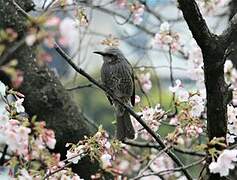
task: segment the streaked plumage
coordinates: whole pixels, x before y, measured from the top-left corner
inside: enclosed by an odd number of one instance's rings
[[[135,101],[135,88],[133,70],[131,65],[124,56],[122,52],[117,48],[113,48],[109,47],[103,52],[94,52],[102,55],[104,62],[101,69],[101,78],[104,85],[112,91],[115,96],[119,98],[122,102],[128,105],[134,105]],[[126,137],[133,140],[135,132],[131,122],[130,116],[128,112],[119,103],[111,101],[109,97],[110,103],[114,105],[117,119],[117,128],[116,137],[120,140],[124,140]]]

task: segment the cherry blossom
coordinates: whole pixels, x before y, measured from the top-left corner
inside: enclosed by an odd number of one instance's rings
[[[197,45],[196,43],[192,42],[191,45],[190,49],[188,53],[188,66],[189,64],[188,73],[188,78],[189,78],[196,81],[197,88],[204,89],[204,77],[203,62],[203,58],[201,50]]]
[[[229,171],[230,169],[234,169],[235,166],[233,162],[236,162],[237,160],[237,150],[230,150],[226,149],[221,153],[216,162],[213,161],[209,166],[210,172],[213,173],[219,173],[221,177],[222,176],[226,176],[229,175]]]
[[[78,162],[81,158],[78,154],[77,152],[73,152],[67,151],[67,156],[66,154],[67,159],[70,159],[68,161],[73,163],[75,164],[79,163]]]
[[[33,180],[33,178],[28,172],[26,169],[21,169],[20,171],[20,175],[18,176],[19,180]]]
[[[24,98],[19,98],[19,100],[18,98],[16,102],[15,100],[14,107],[16,108],[16,112],[18,113],[25,112],[25,109],[23,105],[22,104],[24,100]]]
[[[213,14],[219,10],[220,9],[229,4],[230,0],[207,0],[209,1],[198,0],[197,2],[199,5],[203,13],[209,14]]]
[[[189,103],[191,106],[192,107],[190,112],[193,118],[194,117],[200,117],[202,112],[204,111],[205,106],[205,102],[203,98],[204,97],[202,97],[199,95],[196,94],[192,96],[189,99]]]
[[[132,11],[132,15],[133,23],[136,24],[140,24],[142,22],[143,18],[142,18],[144,11],[144,6],[143,4],[135,3],[131,5],[130,8],[131,13]]]
[[[155,172],[164,171],[162,170],[170,169],[174,168],[174,165],[171,159],[165,154],[161,155],[162,156],[155,157],[155,156],[153,153],[150,158],[152,159],[155,158],[155,160],[151,163],[150,168]]]
[[[228,123],[227,125],[228,129],[227,140],[229,143],[233,143],[235,138],[237,137],[237,120],[236,116],[237,112],[237,108],[232,106],[233,105],[228,105],[227,107]]]
[[[5,84],[0,81],[0,95],[4,97],[5,95],[6,97],[6,88]]]
[[[30,34],[26,36],[25,41],[28,46],[33,46],[37,39],[37,38],[36,34]]]
[[[152,87],[152,83],[150,79],[151,75],[148,71],[147,73],[142,73],[138,75],[138,80],[141,85],[142,88],[145,93],[146,91],[146,93],[150,91]]]
[[[82,157],[84,153],[85,146],[81,145],[77,146],[79,147],[72,148],[67,151],[67,155],[66,156],[69,162],[71,162],[75,164],[79,163],[78,162]]]
[[[157,131],[160,125],[160,121],[161,121],[164,119],[166,119],[166,115],[164,110],[162,110],[159,104],[154,107],[156,108],[152,108],[146,107],[140,112],[137,113],[143,116],[142,117],[147,124],[153,131]],[[132,121],[136,132],[136,135],[140,135],[142,138],[147,140],[151,139],[151,137],[147,131],[143,129],[143,127],[131,116]]]
[[[42,134],[42,138],[43,140],[50,149],[54,149],[56,142],[55,135],[53,130],[45,129]]]
[[[26,155],[28,152],[28,146],[29,134],[31,131],[30,129],[21,125],[20,126],[20,122],[16,120],[9,120],[5,125],[1,126],[0,131],[3,136],[5,136],[5,141],[11,151],[18,154],[22,155]]]
[[[127,0],[116,0],[116,5],[120,8],[124,8],[127,4]]]
[[[58,26],[60,23],[61,19],[60,18],[56,16],[51,16],[53,17],[48,18],[46,22],[45,23],[46,26]]]
[[[186,102],[190,107],[190,112],[189,112],[191,116],[195,118],[196,117],[200,117],[202,112],[204,112],[205,104],[205,93],[202,92],[204,91],[188,92],[188,91],[184,89],[182,82],[179,79],[175,81],[176,85],[173,87],[169,87],[170,90],[173,94],[174,92],[177,97],[177,101],[183,103],[181,102]]]
[[[138,104],[141,100],[140,96],[136,95],[135,96],[135,104]]]
[[[106,168],[112,165],[111,162],[112,156],[110,154],[106,153],[104,154],[100,157],[100,159],[102,162],[102,167],[105,168]]]
[[[155,36],[153,40],[153,44],[156,45],[161,45],[161,47],[169,47],[172,51],[176,51],[180,49],[181,47],[180,42],[180,38],[178,34],[178,33],[171,31],[170,26],[168,22],[163,22],[160,26],[160,30],[159,32],[155,34]]]

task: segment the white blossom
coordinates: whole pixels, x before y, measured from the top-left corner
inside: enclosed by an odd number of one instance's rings
[[[5,84],[0,81],[0,95],[2,96],[6,96],[6,88]]]
[[[218,158],[216,162],[212,162],[209,166],[210,172],[213,173],[219,173],[221,177],[222,176],[226,176],[229,175],[229,170],[234,168],[235,167],[233,162],[236,162],[237,160],[237,150],[231,150],[225,149]]]
[[[78,153],[74,151],[75,152],[67,151],[66,158],[67,156],[68,162],[73,162],[71,163],[77,164],[78,162],[81,158],[81,157]]]
[[[167,32],[168,31],[169,33],[170,29],[170,24],[166,21],[164,22],[160,25],[160,32],[162,33],[163,32]]]
[[[105,168],[111,166],[111,162],[112,156],[110,154],[106,153],[104,154],[99,158],[101,159],[103,168]]]
[[[84,151],[84,146],[82,145],[80,145],[74,149],[70,150],[68,150],[66,156],[68,160],[68,162],[73,162],[71,163],[77,164],[80,159],[82,158]]]
[[[25,109],[23,105],[22,104],[24,100],[24,98],[19,98],[18,100],[14,102],[14,105],[16,109],[17,113],[25,112]]]

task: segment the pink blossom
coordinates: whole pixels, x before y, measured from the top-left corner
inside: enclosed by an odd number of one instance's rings
[[[131,4],[131,9],[130,7],[132,14],[133,12],[132,16],[133,22],[135,24],[140,24],[142,22],[143,18],[142,18],[144,11],[144,6],[143,4],[135,3],[132,5]]]
[[[55,135],[53,130],[45,129],[44,128],[44,133],[42,134],[42,138],[43,140],[50,149],[54,149],[56,142]]]
[[[127,0],[116,0],[116,5],[120,8],[124,8],[127,4]]]
[[[192,137],[198,137],[203,131],[203,129],[202,128],[197,126],[198,125],[189,125],[185,127],[185,131],[187,136]]]
[[[48,19],[47,20],[45,23],[46,26],[58,26],[60,22],[61,21],[59,17],[55,16],[53,16]]]
[[[165,112],[161,109],[159,104],[154,108],[145,107],[142,112],[138,112],[139,115],[142,115],[143,120],[144,120],[149,127],[154,131],[157,131],[160,125],[160,122],[161,120],[166,118]],[[136,133],[136,135],[140,135],[142,138],[147,140],[152,138],[151,137],[150,134],[145,130],[143,128],[133,117],[131,117]]]
[[[155,34],[155,36],[153,40],[153,44],[156,45],[161,45],[161,47],[167,47],[171,49],[172,51],[176,51],[180,49],[181,48],[179,35],[175,32],[171,31],[170,26],[168,22],[165,22],[160,25],[160,30],[159,32]]]
[[[169,124],[173,125],[177,125],[178,123],[178,117],[176,115],[174,118],[173,116],[170,120]]]
[[[8,144],[10,150],[20,155],[26,155],[28,152],[28,144],[29,134],[31,131],[30,129],[20,125],[20,122],[16,120],[9,120],[3,127],[3,132],[1,132],[5,137],[6,144]]]
[[[139,103],[141,99],[140,100],[140,96],[136,95],[135,96],[135,104],[138,104]]]
[[[58,40],[60,45],[65,46],[67,46],[69,43],[68,37],[67,39],[65,36],[60,36],[59,40]]]
[[[142,73],[138,75],[138,79],[140,84],[141,84],[141,86],[145,93],[146,91],[146,93],[149,92],[149,89],[150,91],[152,87],[152,83],[150,79],[151,76],[149,72],[145,73],[147,74]]]

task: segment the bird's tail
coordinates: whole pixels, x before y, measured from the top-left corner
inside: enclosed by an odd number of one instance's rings
[[[135,136],[135,131],[131,121],[129,113],[124,108],[123,111],[118,113],[116,113],[117,121],[117,128],[116,135],[117,139],[122,141],[123,140],[126,138],[131,139],[133,139]]]

